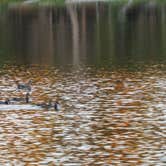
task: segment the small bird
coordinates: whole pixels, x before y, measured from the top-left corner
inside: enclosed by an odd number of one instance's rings
[[[30,99],[29,101],[30,94],[28,93],[26,93],[25,98],[25,102],[28,103],[29,103]]]
[[[4,100],[6,101],[0,101],[0,104],[6,104],[6,105],[10,104],[10,100],[8,99]]]
[[[32,80],[29,80],[28,83],[22,84],[18,82],[20,81],[16,81],[17,89],[22,90],[32,91],[31,90],[31,88]]]
[[[55,110],[59,110],[60,108],[59,103],[57,101],[53,103],[52,102],[51,100],[47,103],[35,104],[38,106],[45,109],[49,109],[54,108]]]
[[[57,102],[54,102],[54,109],[58,111],[59,109],[60,111],[60,107],[59,102],[55,101]]]
[[[25,94],[25,98],[21,97],[15,97],[11,99],[11,102],[22,102],[29,103],[29,99],[30,95],[28,92]]]

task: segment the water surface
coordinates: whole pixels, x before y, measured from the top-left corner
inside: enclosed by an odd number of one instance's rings
[[[5,165],[14,163],[36,165],[46,165],[50,164],[61,165],[121,165],[150,165],[164,165],[165,157],[165,134],[166,125],[165,90],[166,74],[161,67],[151,66],[152,69],[145,68],[144,72],[132,72],[121,70],[118,71],[98,70],[92,68],[75,70],[68,72],[56,69],[44,67],[41,69],[40,67],[20,68],[11,67],[3,69],[5,74],[1,75],[1,94],[6,97],[21,96],[25,94],[15,90],[15,86],[13,78],[22,80],[27,79],[33,79],[33,87],[31,97],[34,104],[40,101],[48,101],[49,99],[58,100],[62,106],[60,111],[41,109],[29,109],[29,107],[22,109],[14,109],[11,104],[11,110],[5,110],[1,109],[0,113],[1,121],[0,125],[1,137],[0,145],[1,157],[0,163]]]
[[[23,103],[10,105],[0,105],[0,165],[63,165],[67,166],[102,165],[107,166],[124,165],[159,165],[164,166],[166,162],[166,112],[165,85],[166,81],[165,48],[165,5],[141,3],[130,7],[126,4],[120,3],[90,3],[61,6],[17,5],[10,4],[1,6],[0,14],[0,61],[1,65],[0,72],[0,100],[16,97],[24,97],[27,92],[18,90],[16,86],[16,81],[25,82],[32,80],[31,102],[27,104]],[[60,101],[61,111],[34,108],[34,104],[50,101],[50,99]]]

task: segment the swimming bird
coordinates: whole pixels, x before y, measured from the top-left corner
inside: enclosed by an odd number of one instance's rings
[[[25,94],[25,97],[15,97],[10,100],[12,102],[22,102],[29,103],[29,99],[30,95],[28,92]]]
[[[56,110],[60,110],[60,107],[59,102],[55,101],[57,102],[54,102],[54,109]]]
[[[32,80],[29,80],[28,83],[22,84],[18,82],[20,81],[16,81],[17,89],[22,90],[32,91],[31,90],[31,88]]]
[[[55,108],[53,109],[58,111],[60,108],[59,103],[57,101],[53,103],[52,103],[51,99],[48,103],[44,103],[38,104],[35,105],[45,109],[48,109]]]
[[[11,102],[9,101],[11,100],[7,99],[4,101],[0,101],[0,104],[5,104],[7,105]]]

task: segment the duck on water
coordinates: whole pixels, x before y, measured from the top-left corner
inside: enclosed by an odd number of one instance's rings
[[[9,101],[11,100],[7,99],[4,101],[0,101],[0,104],[4,104],[7,105],[11,102]]]
[[[59,102],[55,101],[56,102],[52,102],[50,99],[49,103],[45,103],[37,104],[35,105],[38,106],[44,109],[49,109],[54,108],[54,110],[60,110],[60,107]]]
[[[39,104],[31,103],[29,101],[30,94],[28,93],[26,93],[25,98],[12,98],[11,100],[9,99],[3,100],[5,101],[0,101],[0,105],[3,105],[4,110],[6,108],[7,110],[9,106],[11,110],[12,109],[16,108],[19,109],[19,108],[22,109],[53,109],[57,111],[61,109],[60,108],[59,102],[55,101],[56,102],[52,102],[50,99],[49,103],[43,103]]]
[[[56,101],[54,102],[53,103],[51,99],[48,103],[35,104],[37,103],[30,103],[30,95],[32,80],[27,81],[29,82],[22,84],[18,82],[20,81],[16,81],[17,89],[19,90],[23,90],[28,91],[25,95],[25,97],[16,97],[9,99],[7,98],[6,100],[2,101],[0,101],[1,108],[0,106],[0,108],[1,110],[3,106],[4,110],[7,106],[7,109],[13,109],[15,106],[18,110],[19,108],[22,109],[32,108],[35,109],[33,108],[40,109],[51,109],[53,108],[55,110],[60,110],[60,107],[59,102]]]
[[[11,99],[10,98],[10,103],[14,103],[19,102],[29,103],[30,99],[30,94],[27,92],[25,95],[25,97],[15,97]]]
[[[18,91],[19,90],[24,90],[31,91],[32,87],[31,89],[32,81],[33,80],[30,80],[26,83],[20,83],[17,79],[16,83]]]

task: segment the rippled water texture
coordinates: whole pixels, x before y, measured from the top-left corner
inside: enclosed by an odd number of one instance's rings
[[[165,93],[166,73],[157,67],[151,67],[146,69],[142,72],[133,72],[125,70],[120,70],[110,71],[105,69],[81,68],[78,70],[67,71],[54,68],[41,67],[33,66],[29,68],[23,67],[8,66],[1,69],[0,74],[1,100],[8,98],[19,96],[24,96],[23,92],[16,90],[15,80],[19,80],[25,82],[31,79],[32,83],[31,103],[46,102],[50,99],[59,101],[62,109],[58,111],[43,109],[31,109],[30,105],[19,105],[16,110],[13,105],[9,105],[8,109],[0,109],[0,165],[67,165],[65,166],[99,165],[165,165],[166,159],[166,104]]]

